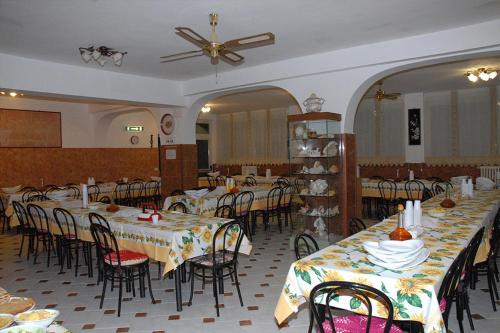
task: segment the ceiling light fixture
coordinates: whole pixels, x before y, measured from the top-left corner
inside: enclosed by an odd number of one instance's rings
[[[478,68],[477,70],[467,71],[465,75],[469,81],[473,82],[477,82],[479,77],[482,81],[488,81],[488,80],[496,78],[498,73],[498,70],[490,68]]]
[[[211,110],[210,106],[206,105],[204,105],[201,109],[201,110],[203,113],[207,113],[211,111]]]
[[[13,92],[13,91],[9,93],[9,96],[12,97],[16,97],[18,95],[17,92]]]
[[[105,46],[101,46],[96,48],[93,46],[87,47],[89,48],[80,47],[79,51],[83,61],[87,63],[92,59],[97,62],[100,66],[104,66],[106,62],[110,59],[113,61],[115,66],[121,66],[124,55],[128,52],[121,52]]]

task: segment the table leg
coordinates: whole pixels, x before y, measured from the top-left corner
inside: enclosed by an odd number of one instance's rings
[[[174,271],[174,275],[175,291],[176,295],[177,311],[182,311],[182,303],[181,276],[181,271],[180,267],[177,267]]]

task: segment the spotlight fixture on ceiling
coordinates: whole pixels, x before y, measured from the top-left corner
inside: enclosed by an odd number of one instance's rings
[[[207,105],[204,105],[201,109],[202,113],[207,113],[211,111],[211,107]]]
[[[79,51],[83,61],[87,63],[92,59],[97,62],[100,66],[104,66],[104,65],[110,58],[116,66],[121,66],[124,55],[128,52],[121,52],[105,46],[101,46],[96,48],[93,46],[87,47],[89,48],[80,47]]]
[[[477,70],[467,71],[465,75],[469,81],[473,82],[477,82],[479,78],[483,81],[488,81],[488,80],[496,78],[498,74],[498,70],[490,68],[478,68]]]

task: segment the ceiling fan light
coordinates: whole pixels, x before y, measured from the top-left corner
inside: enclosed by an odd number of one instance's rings
[[[468,72],[466,75],[469,81],[474,82],[475,82],[479,79],[478,78],[474,73]]]
[[[9,96],[14,98],[15,97],[18,95],[16,92],[13,91],[9,93]]]
[[[488,75],[490,79],[494,79],[497,75],[497,71],[495,69],[493,72],[492,70],[489,74],[488,72]]]

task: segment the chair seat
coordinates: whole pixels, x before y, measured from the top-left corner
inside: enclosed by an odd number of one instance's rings
[[[334,318],[335,331],[338,333],[344,333],[365,332],[368,317],[363,315],[350,315],[348,316],[340,316]],[[381,318],[376,317],[372,317],[369,331],[372,333],[381,333],[384,331],[386,320]],[[330,322],[327,320],[325,320],[322,325],[325,333],[332,333],[333,331]],[[404,333],[401,329],[394,325],[392,325],[389,333]]]
[[[148,256],[144,254],[127,250],[119,251],[120,258],[120,262],[122,266],[129,266],[139,264],[148,261]],[[114,265],[118,265],[118,259],[117,252],[112,252],[104,257],[104,261],[108,264]]]
[[[188,261],[195,264],[203,266],[212,267],[213,265],[213,255],[214,254],[211,253],[207,254],[189,259]],[[218,266],[232,261],[234,255],[232,251],[226,251],[225,253],[221,251],[217,251],[215,256],[215,260],[216,266]]]

